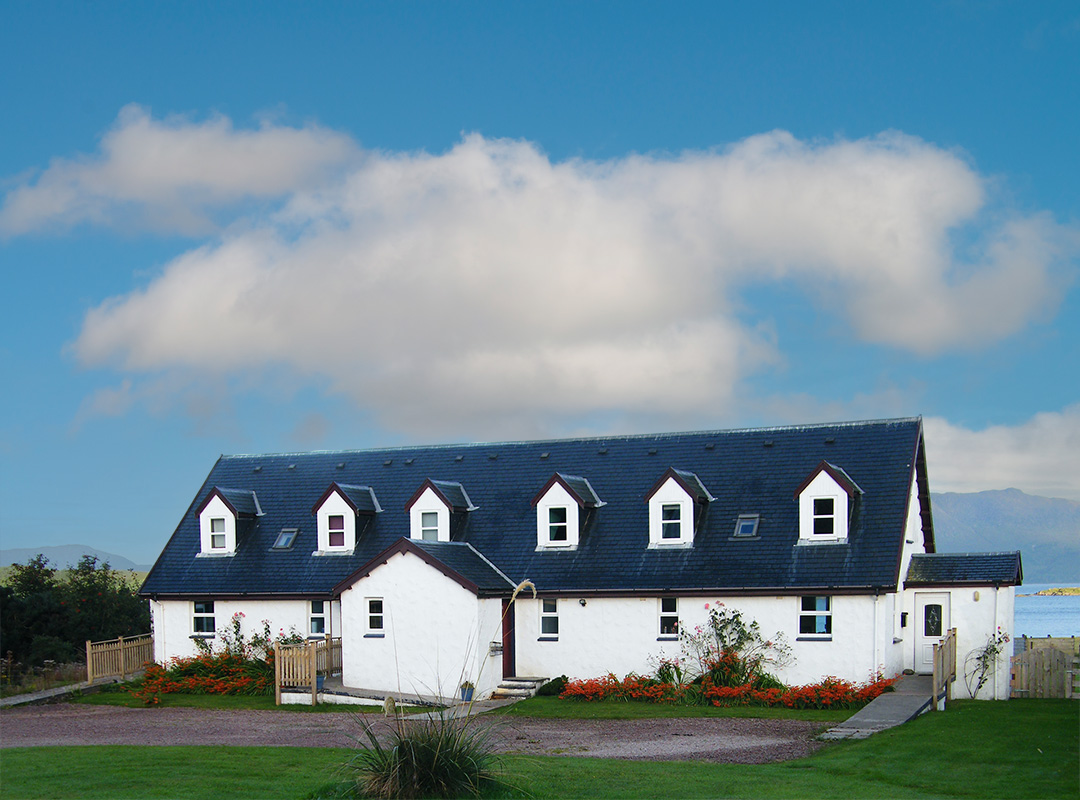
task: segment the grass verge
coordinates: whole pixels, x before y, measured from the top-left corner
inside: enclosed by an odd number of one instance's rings
[[[537,696],[500,709],[496,713],[505,715],[552,719],[635,719],[658,718],[741,718],[794,719],[827,723],[836,723],[846,719],[856,712],[852,709],[790,709],[785,707],[743,706],[724,707],[668,704],[638,701],[607,700],[590,702],[559,699],[555,697]]]
[[[1076,758],[1080,747],[1080,703],[1063,700],[1016,700],[1007,702],[954,701],[947,712],[928,715],[864,741],[835,743],[806,759],[768,765],[735,765],[694,762],[635,762],[585,758],[507,756],[501,760],[511,782],[536,799],[573,797],[620,798],[686,797],[781,798],[1076,798],[1080,792]],[[1,798],[222,798],[290,798],[339,797],[344,774],[338,768],[355,752],[344,749],[196,747],[97,747],[16,748],[0,750]]]
[[[168,693],[159,695],[159,703],[151,707],[146,706],[144,702],[118,687],[107,687],[102,691],[72,696],[68,702],[90,705],[103,705],[145,709],[179,707],[232,710],[264,710],[327,713],[383,713],[383,705],[375,700],[369,705],[358,705],[325,703],[314,706],[307,704],[284,704],[278,707],[273,696],[260,696]],[[398,706],[398,711],[404,714],[429,712],[436,709],[426,707]]]

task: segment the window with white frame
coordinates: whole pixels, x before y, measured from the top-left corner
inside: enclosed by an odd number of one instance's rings
[[[822,543],[846,543],[849,531],[849,516],[854,506],[853,501],[861,491],[855,482],[840,468],[823,462],[796,492],[799,505],[799,532],[800,542],[805,544]]]
[[[210,541],[212,550],[222,550],[226,549],[226,521],[224,517],[212,517],[210,520]]]
[[[801,596],[800,601],[799,628],[799,636],[806,638],[829,638],[832,634],[832,623],[831,596]]]
[[[835,509],[836,501],[834,497],[814,497],[813,502],[813,532],[815,536],[834,536],[836,531],[835,518]]]
[[[326,621],[326,601],[320,600],[315,600],[310,602],[309,627],[309,634],[313,636],[323,636],[327,632]]]
[[[694,542],[695,499],[673,474],[661,481],[647,497],[649,508],[649,547],[691,546]]]
[[[583,511],[576,497],[569,492],[561,480],[552,479],[535,501],[538,549],[575,549],[579,544],[581,523]]]
[[[194,636],[214,636],[216,627],[215,624],[214,601],[193,601],[192,629]]]
[[[662,519],[661,526],[661,539],[665,540],[680,540],[682,537],[682,508],[681,504],[675,503],[666,503],[661,506]]]
[[[558,638],[559,632],[559,624],[557,599],[541,599],[540,632],[542,638]]]
[[[678,599],[673,597],[660,598],[659,621],[659,636],[666,638],[677,638],[679,632]]]
[[[341,548],[345,547],[345,515],[341,514],[330,514],[327,518],[328,537],[327,541],[329,548]]]
[[[568,510],[566,506],[557,506],[553,507],[548,507],[548,542],[552,544],[560,544],[568,541]]]
[[[366,598],[366,607],[365,630],[367,636],[383,636],[385,633],[385,606],[383,598]]]
[[[428,541],[439,541],[439,515],[437,511],[424,511],[420,513],[421,521],[421,539]]]

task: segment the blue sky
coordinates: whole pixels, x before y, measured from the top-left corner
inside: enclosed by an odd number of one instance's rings
[[[926,418],[932,489],[943,492],[1006,488],[1080,500],[1080,191],[1080,11],[1074,3],[803,4],[645,3],[7,3],[1,32],[0,265],[3,277],[0,541],[5,548],[83,542],[146,563],[154,559],[219,454],[805,423],[921,414]]]

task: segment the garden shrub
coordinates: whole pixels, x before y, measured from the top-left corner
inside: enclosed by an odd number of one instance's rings
[[[564,690],[569,680],[566,675],[562,675],[549,681],[541,686],[536,693],[539,696],[557,696]]]

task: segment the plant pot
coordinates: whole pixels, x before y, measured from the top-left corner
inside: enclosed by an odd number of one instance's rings
[[[325,680],[325,675],[316,675],[316,691],[321,693],[323,691]]]
[[[468,702],[472,701],[474,692],[474,688],[472,687],[467,688],[463,687],[460,690],[461,694],[461,698],[463,702]]]

